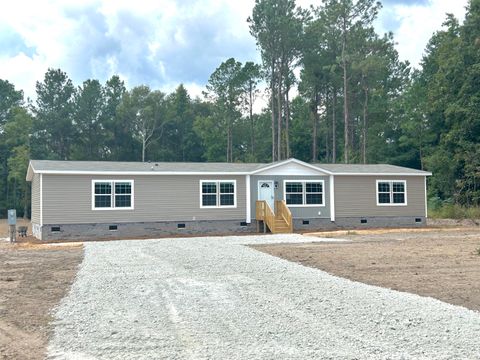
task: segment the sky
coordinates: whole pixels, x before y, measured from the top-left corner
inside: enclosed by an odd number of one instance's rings
[[[73,0],[15,0],[2,2],[0,14],[0,78],[10,81],[30,98],[35,98],[35,82],[42,81],[47,68],[60,68],[67,73],[77,86],[90,77],[104,82],[114,74],[118,74],[126,83],[128,88],[143,84],[168,92],[173,91],[182,82],[193,96],[200,95],[210,75],[223,60],[233,57],[240,61],[260,61],[260,56],[249,30],[246,20],[252,11],[254,0]],[[414,66],[418,66],[425,47],[432,34],[441,28],[446,13],[451,13],[463,21],[467,0],[383,0],[383,7],[374,25],[378,33],[393,31],[400,60],[408,60]],[[297,4],[303,7],[320,5],[320,0],[297,0]]]

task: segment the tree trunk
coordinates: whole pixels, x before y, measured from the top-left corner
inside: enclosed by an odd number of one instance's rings
[[[146,144],[146,139],[144,135],[142,138],[142,162],[145,162]]]
[[[230,125],[229,130],[229,138],[230,138],[229,142],[230,146],[230,155],[229,162],[233,162],[233,130],[232,125]]]
[[[229,162],[230,146],[230,140],[229,129],[229,125],[227,124],[226,136],[227,140],[226,153],[226,160],[227,164]]]
[[[275,84],[274,79],[275,63],[272,59],[271,70],[271,82],[270,86],[271,92],[271,111],[272,133],[272,161],[273,163],[276,159],[275,152],[276,152],[275,139],[275,105],[274,101],[275,95],[274,97],[275,91]]]
[[[367,162],[366,154],[367,140],[367,126],[368,106],[368,87],[365,87],[364,90],[365,97],[364,101],[363,112],[363,124],[362,145],[362,159],[364,164],[368,163]]]
[[[343,32],[342,43],[342,55],[343,77],[343,84],[344,106],[344,162],[347,163],[349,162],[349,122],[348,99],[348,88],[346,53],[346,16],[344,16],[343,21],[343,29],[342,27]]]
[[[282,121],[282,117],[283,119],[282,112],[282,81],[281,64],[280,67],[278,74],[279,74],[277,87],[278,91],[277,98],[277,109],[278,113],[277,124],[277,159],[280,160],[282,159],[281,153],[281,149]]]
[[[324,133],[325,139],[324,137],[325,145],[325,161],[328,162],[331,157],[330,150],[330,141],[329,136],[330,136],[328,116],[329,116],[329,103],[328,105],[329,93],[328,87],[329,86],[325,87],[325,102],[324,100],[325,108],[325,135]]]
[[[289,87],[287,87],[285,96],[286,100],[285,104],[286,108],[286,118],[285,127],[286,145],[286,159],[290,158],[290,151],[289,132],[290,113],[289,102]]]
[[[318,97],[318,93],[316,89],[315,88],[315,93],[312,105],[311,106],[311,112],[313,124],[312,129],[312,162],[316,162],[317,160],[317,138],[318,126],[317,115]]]
[[[24,206],[23,219],[26,220],[28,219],[27,212],[28,212],[29,196],[29,183],[27,182],[25,182],[24,189]]]
[[[249,113],[251,136],[251,151],[252,159],[255,158],[255,135],[254,131],[253,110],[253,83],[254,82],[250,81],[249,86]]]
[[[332,105],[332,163],[336,163],[336,94],[336,88],[333,88]]]

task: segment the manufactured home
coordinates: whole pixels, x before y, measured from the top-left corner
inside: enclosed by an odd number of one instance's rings
[[[420,226],[425,224],[427,215],[426,192],[426,177],[432,173],[408,168],[390,165],[331,164],[312,164],[293,159],[268,164],[248,163],[153,163],[31,160],[28,168],[27,179],[32,184],[32,233],[41,240],[146,237],[193,234],[224,234],[269,231],[273,233],[342,228],[405,226]]]

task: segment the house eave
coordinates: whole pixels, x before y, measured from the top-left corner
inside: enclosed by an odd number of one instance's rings
[[[343,172],[339,173],[333,173],[334,176],[403,176],[431,176],[432,174],[431,172],[415,173],[363,173],[358,173]]]
[[[171,171],[109,171],[70,171],[48,170],[40,170],[34,172],[41,174],[68,175],[111,175],[109,176],[142,175],[148,176],[155,175],[193,175],[191,176],[200,175],[218,175],[222,176],[239,175],[248,175],[250,172],[193,172]]]

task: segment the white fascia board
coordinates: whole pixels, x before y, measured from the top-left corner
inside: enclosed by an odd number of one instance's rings
[[[31,161],[29,161],[29,164],[27,170],[26,177],[26,181],[32,181],[33,179],[33,174],[36,172],[35,169],[34,169]]]
[[[40,170],[35,173],[44,174],[71,175],[109,175],[114,176],[118,175],[122,176],[127,175],[188,175],[210,175],[214,176],[221,175],[229,176],[236,175],[246,175],[250,173],[246,172],[192,172],[170,171],[110,171],[68,171],[46,170]]]
[[[333,174],[333,173],[327,170],[315,166],[299,160],[292,158],[284,161],[269,165],[256,170],[255,170],[249,173],[252,175],[254,175],[258,173],[284,165],[292,162],[306,167],[314,170],[320,173],[321,172],[325,173],[329,175]]]
[[[433,174],[429,172],[425,172],[427,173],[422,173],[418,174],[414,173],[334,173],[335,176],[430,176]]]

